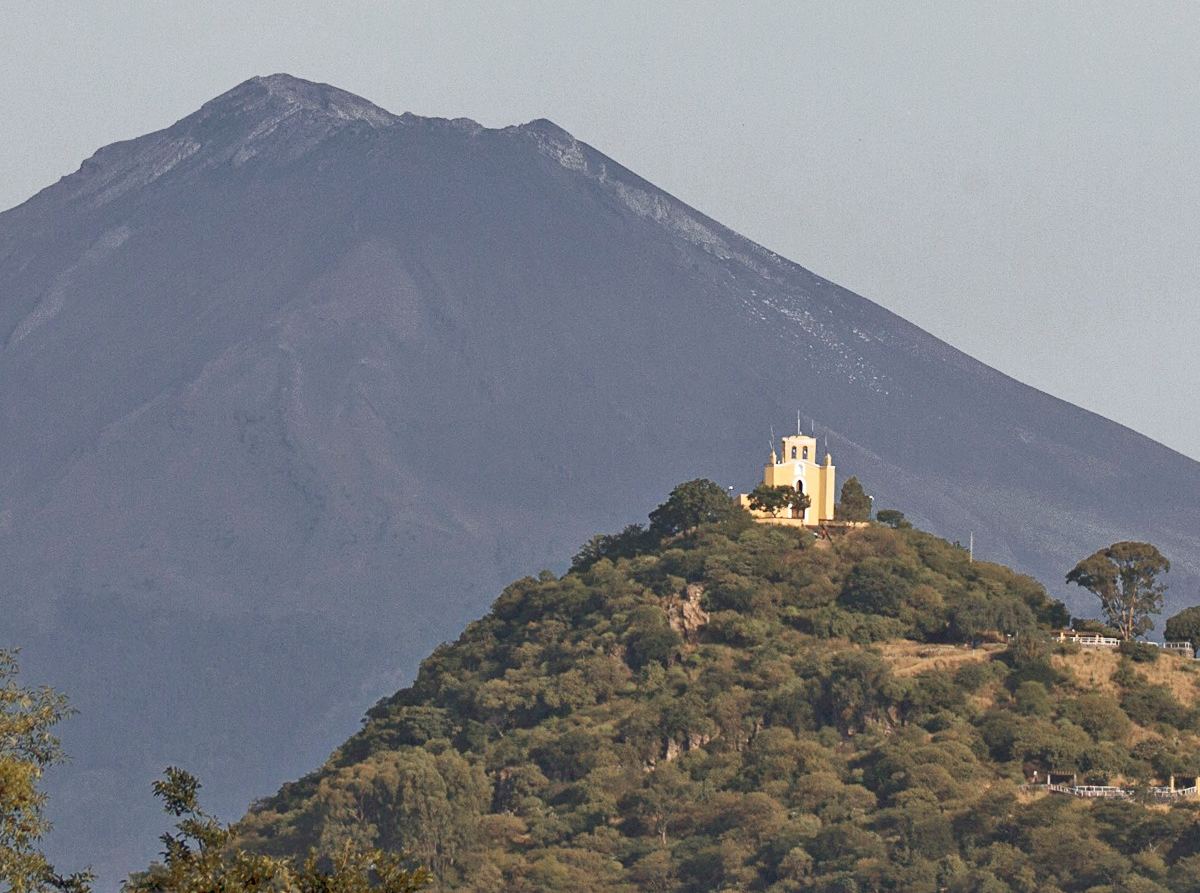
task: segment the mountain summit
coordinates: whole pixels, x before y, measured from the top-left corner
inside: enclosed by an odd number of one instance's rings
[[[880,506],[900,507],[921,527],[964,541],[973,530],[978,553],[1055,583],[1078,558],[1119,539],[1153,540],[1172,560],[1179,591],[1200,568],[1200,464],[1111,422],[1016,383],[870,302],[744,239],[546,121],[495,130],[470,122],[393,115],[337,89],[279,75],[247,81],[167,129],[100,150],[77,171],[0,218],[0,613],[30,675],[66,689],[83,712],[66,743],[75,760],[53,802],[71,804],[58,819],[61,845],[110,872],[146,861],[127,841],[150,841],[157,819],[142,792],[165,763],[185,764],[207,779],[215,807],[228,813],[322,758],[374,698],[412,672],[418,658],[480,613],[502,582],[542,566],[561,566],[595,528],[618,529],[677,481],[705,475],[732,486],[753,483],[767,454],[770,426],[802,414],[847,474],[862,478]]]
[[[360,97],[327,84],[316,83],[283,73],[254,77],[204,105],[198,113],[199,117],[217,117],[240,113],[250,115],[257,113],[261,119],[277,118],[281,110],[286,114],[305,113],[316,117],[323,116],[333,120],[350,121],[364,121],[372,126],[388,126],[397,121],[398,117]]]
[[[261,155],[276,161],[295,159],[324,140],[349,127],[386,128],[403,120],[365,100],[333,86],[306,81],[286,74],[276,74],[245,81],[164,130],[102,148],[72,174],[33,200],[35,207],[41,200],[56,206],[64,200],[83,201],[93,207],[111,202],[133,189],[147,186],[174,171],[176,179],[221,165],[240,166]]]

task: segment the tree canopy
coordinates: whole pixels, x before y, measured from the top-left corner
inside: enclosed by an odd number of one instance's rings
[[[876,513],[876,520],[880,523],[895,529],[906,528],[911,528],[912,524],[906,519],[904,512],[893,509],[882,509]]]
[[[252,893],[370,893],[416,893],[427,886],[431,877],[423,868],[410,868],[404,855],[359,847],[351,835],[328,846],[321,857],[312,851],[305,857],[273,856],[247,851],[232,845],[231,831],[201,808],[198,798],[200,783],[192,774],[175,767],[169,767],[154,785],[155,796],[162,801],[165,812],[178,819],[174,832],[163,833],[163,861],[129,879],[123,888],[126,893]]]
[[[1079,562],[1066,576],[1066,581],[1081,586],[1096,595],[1109,622],[1124,639],[1135,639],[1154,626],[1151,615],[1161,612],[1166,584],[1159,578],[1171,568],[1169,562],[1156,547],[1148,543],[1126,541],[1117,543],[1096,552]]]
[[[1099,676],[1046,634],[1067,615],[1036,581],[984,561],[918,530],[871,526],[818,542],[808,533],[778,526],[691,519],[628,550],[595,550],[569,573],[518,580],[501,594],[488,614],[425,660],[413,684],[372,707],[363,726],[316,771],[261,802],[235,828],[237,846],[267,854],[331,853],[349,837],[363,847],[408,850],[431,867],[439,889],[528,893],[759,891],[1062,891],[1187,889],[1200,860],[1200,813],[1187,803],[1165,808],[1036,796],[1018,787],[1034,772],[1073,770],[1084,780],[1141,785],[1198,768],[1200,718],[1184,662],[1171,655],[1156,664],[1154,681],[1120,655],[1116,673]],[[1165,686],[1163,664],[1179,664],[1180,687]]]
[[[838,519],[848,521],[866,521],[870,519],[872,507],[871,499],[856,476],[851,476],[843,483],[840,493],[840,498],[835,512]]]
[[[721,486],[708,479],[695,479],[676,486],[671,492],[667,500],[649,514],[650,530],[659,535],[675,535],[695,528],[702,524],[718,522],[743,513]]]
[[[1200,812],[1189,802],[1082,801],[1022,787],[1024,780],[1066,770],[1093,784],[1118,783],[1138,792],[1174,776],[1200,775],[1200,702],[1189,663],[1165,654],[1150,674],[1124,651],[1107,677],[1046,635],[1067,613],[1038,583],[908,526],[868,525],[819,542],[805,531],[752,523],[712,482],[694,481],[676,488],[650,523],[587,542],[569,573],[521,579],[503,591],[490,612],[424,661],[412,685],[373,706],[361,728],[316,771],[260,802],[232,828],[201,809],[197,778],[171,767],[153,789],[176,825],[161,837],[163,859],[128,880],[126,893],[413,893],[425,887],[474,893],[789,891],[1076,892],[1200,890]],[[45,828],[40,772],[61,756],[51,729],[69,712],[61,694],[18,686],[13,656],[0,657],[0,891],[88,893],[88,875],[58,876],[37,848]],[[1147,544],[1122,543],[1084,559],[1071,575],[1121,605],[1136,596],[1144,612],[1161,600],[1166,560]],[[1170,618],[1173,633],[1190,633],[1198,622],[1196,609]],[[1140,615],[1122,606],[1115,616],[1136,630]]]
[[[811,506],[811,498],[796,487],[788,485],[770,486],[760,483],[749,495],[749,502],[752,509],[769,513],[773,516],[778,516],[779,512],[785,509],[792,509],[801,514]]]
[[[171,767],[153,789],[168,814],[178,819],[174,832],[162,834],[163,861],[130,878],[123,888],[126,893],[405,893],[416,893],[427,886],[431,877],[426,869],[413,866],[405,853],[358,846],[352,836],[342,837],[318,854],[273,856],[236,847],[231,830],[201,809],[198,798],[200,782],[186,771]],[[87,871],[66,875],[58,874],[38,845],[50,827],[44,815],[46,796],[39,786],[45,768],[64,759],[54,728],[71,713],[64,695],[51,689],[19,685],[18,667],[14,651],[0,651],[0,891],[7,893],[90,893],[93,876]],[[424,824],[431,823],[430,815],[417,818]]]
[[[1166,620],[1164,636],[1167,641],[1188,641],[1200,649],[1200,606],[1193,606],[1184,609]]]

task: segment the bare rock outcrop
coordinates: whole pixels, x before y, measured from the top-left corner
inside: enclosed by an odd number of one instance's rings
[[[709,615],[701,606],[704,590],[703,585],[692,583],[686,585],[683,593],[668,597],[664,606],[670,626],[688,645],[694,645],[698,641],[700,632],[708,623]]]

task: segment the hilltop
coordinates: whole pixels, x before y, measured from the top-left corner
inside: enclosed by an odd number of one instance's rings
[[[80,712],[63,742],[74,758],[52,781],[51,804],[80,804],[56,813],[55,849],[114,878],[151,857],[158,815],[143,793],[165,764],[184,764],[206,779],[212,809],[227,816],[323,759],[376,697],[410,679],[420,658],[480,614],[501,586],[533,567],[564,568],[580,540],[638,517],[687,470],[739,488],[756,478],[771,428],[802,414],[811,433],[884,504],[901,505],[921,528],[964,541],[974,532],[977,554],[1054,583],[1077,557],[1118,539],[1151,540],[1172,559],[1175,593],[1186,596],[1200,569],[1200,463],[991,369],[866,299],[739,235],[547,120],[489,129],[472,121],[396,114],[334,87],[279,74],[248,80],[161,129],[99,149],[75,171],[0,216],[0,609],[7,644],[21,644],[26,672],[70,693]]]
[[[1034,773],[1074,771],[1082,782],[1143,786],[1172,773],[1196,772],[1199,720],[1194,663],[1166,653],[1150,664],[1051,644],[1046,633],[1068,616],[1037,582],[921,531],[870,526],[824,541],[796,529],[752,523],[741,510],[683,533],[627,533],[590,542],[567,574],[523,578],[505,589],[488,614],[424,660],[414,683],[371,708],[360,730],[314,772],[255,805],[237,829],[244,845],[279,854],[334,848],[342,839],[408,851],[434,871],[440,889],[468,891],[964,891],[1190,890],[1200,862],[1200,813],[1193,802],[1087,801],[1025,787]]]

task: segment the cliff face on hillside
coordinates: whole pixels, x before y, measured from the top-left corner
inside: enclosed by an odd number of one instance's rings
[[[867,301],[736,235],[545,120],[493,131],[471,122],[396,116],[334,88],[276,75],[248,81],[165,130],[101,149],[76,172],[0,217],[0,615],[30,674],[67,690],[83,712],[66,741],[75,758],[54,801],[72,805],[57,818],[66,850],[106,868],[130,865],[129,840],[150,840],[156,817],[141,791],[167,762],[195,768],[225,813],[321,758],[380,690],[394,689],[431,645],[455,634],[505,581],[542,566],[560,566],[592,529],[621,526],[678,479],[703,475],[743,488],[756,478],[772,421],[811,416],[844,475],[856,472],[881,505],[898,505],[922,526],[961,539],[974,530],[978,553],[1054,581],[1079,557],[1120,538],[1151,539],[1174,561],[1181,590],[1200,562],[1200,466],[1135,433],[1011,381]]]
[[[580,564],[571,574],[522,579],[504,590],[489,614],[426,659],[413,685],[378,703],[355,734],[317,771],[257,804],[237,829],[242,846],[281,854],[336,850],[345,841],[410,853],[434,871],[440,889],[466,891],[885,891],[981,891],[1191,890],[1200,860],[1200,829],[1194,802],[1092,802],[1024,784],[1051,771],[1077,773],[1079,784],[1121,785],[1133,790],[1198,770],[1197,672],[1191,661],[1163,653],[1152,664],[1050,644],[1045,631],[1062,620],[1062,610],[1037,583],[921,532],[869,528],[818,544],[809,535],[735,518],[651,545],[633,556]],[[1010,643],[973,646],[976,637]]]

